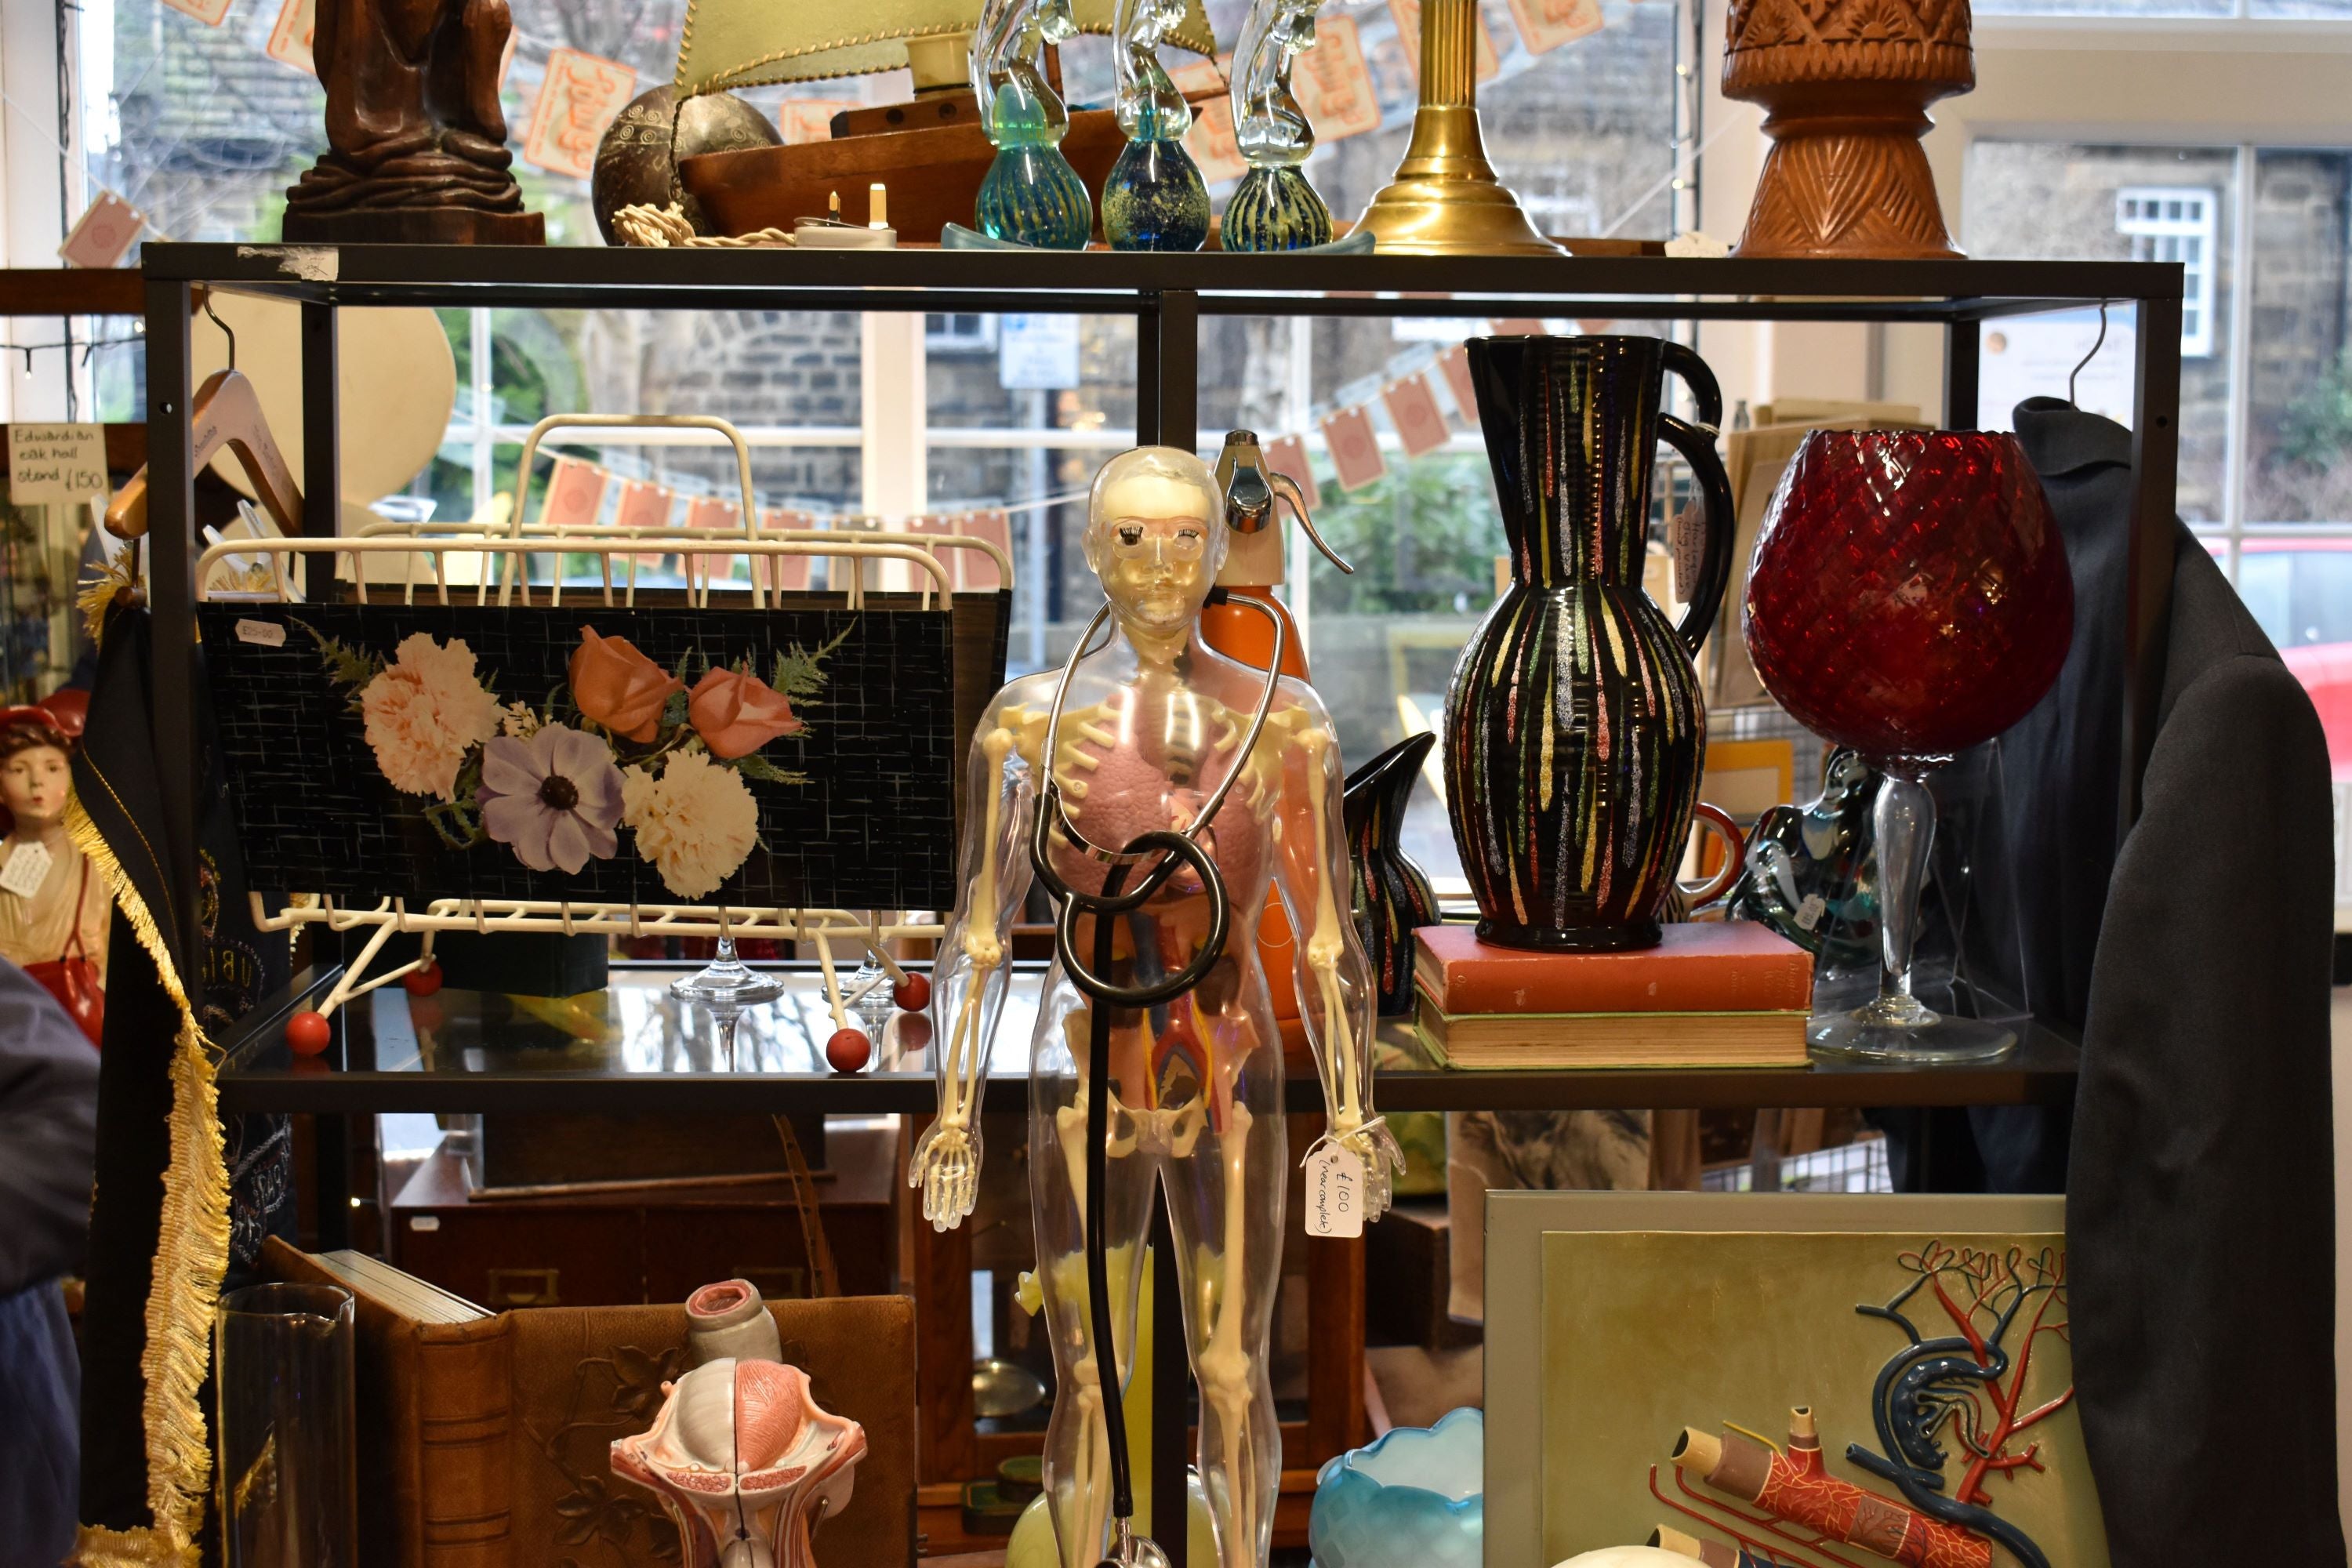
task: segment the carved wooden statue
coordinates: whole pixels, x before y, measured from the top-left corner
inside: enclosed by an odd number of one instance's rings
[[[313,44],[319,77],[325,89],[329,149],[289,191],[283,232],[287,241],[543,244],[543,219],[525,210],[513,174],[499,91],[501,58],[512,23],[506,0],[320,0]]]

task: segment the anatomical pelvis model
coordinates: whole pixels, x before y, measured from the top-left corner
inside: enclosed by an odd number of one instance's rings
[[[1295,978],[1325,1090],[1328,1131],[1310,1155],[1355,1194],[1366,1219],[1386,1208],[1397,1146],[1371,1107],[1370,970],[1349,913],[1339,760],[1328,714],[1309,687],[1228,658],[1202,642],[1199,621],[1228,544],[1223,496],[1211,470],[1190,452],[1149,447],[1115,457],[1096,479],[1083,547],[1108,597],[1066,669],[1016,679],[992,701],[971,746],[960,905],[943,940],[933,997],[940,1114],[917,1144],[909,1176],[934,1226],[952,1226],[972,1209],[982,1151],[978,1111],[992,1035],[1007,987],[1011,921],[1037,873],[1064,908],[1033,1045],[1030,1141],[1034,1226],[1058,1383],[1044,1474],[1064,1568],[1094,1568],[1113,1533],[1113,1434],[1094,1354],[1098,1324],[1108,1324],[1123,1379],[1135,1311],[1139,1258],[1156,1181],[1169,1196],[1190,1361],[1202,1394],[1199,1458],[1223,1568],[1255,1568],[1267,1560],[1281,1451],[1266,1363],[1291,1160],[1283,1108],[1283,1056],[1255,937],[1269,888],[1278,890],[1298,938]],[[1098,1209],[1108,1310],[1097,1312],[1085,1257],[1088,1207]],[[1101,1128],[1102,1189],[1089,1206],[1089,1114]],[[1113,1557],[1131,1556],[1122,1516]]]

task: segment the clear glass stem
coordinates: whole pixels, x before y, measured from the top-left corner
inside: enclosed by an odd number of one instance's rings
[[[1912,989],[1912,969],[1921,894],[1936,826],[1936,805],[1931,793],[1916,772],[1906,774],[1886,771],[1873,806],[1879,881],[1882,962],[1878,997],[1866,1010],[1880,1024],[1917,1026],[1932,1021],[1935,1015],[1915,999]]]

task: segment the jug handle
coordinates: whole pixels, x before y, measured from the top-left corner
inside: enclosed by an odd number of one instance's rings
[[[1717,453],[1713,433],[1690,425],[1671,416],[1660,416],[1660,437],[1677,450],[1689,465],[1700,491],[1706,531],[1705,547],[1696,585],[1685,616],[1675,632],[1687,652],[1695,659],[1717,616],[1728,584],[1734,543],[1735,508],[1728,479]]]

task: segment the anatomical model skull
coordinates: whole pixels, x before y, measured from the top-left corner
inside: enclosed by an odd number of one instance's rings
[[[684,1568],[814,1568],[810,1530],[819,1520],[844,1510],[852,1496],[852,1470],[867,1447],[860,1424],[825,1412],[814,1403],[805,1373],[774,1360],[724,1356],[704,1362],[665,1387],[666,1401],[649,1432],[612,1444],[612,1468],[616,1475],[655,1490],[680,1532]],[[773,1342],[772,1323],[759,1306],[760,1325]],[[741,1284],[698,1291],[697,1300]]]

